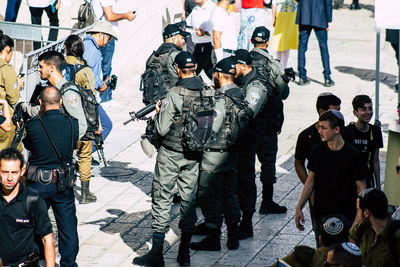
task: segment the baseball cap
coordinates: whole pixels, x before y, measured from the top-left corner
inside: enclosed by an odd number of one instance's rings
[[[186,51],[183,51],[176,55],[174,62],[177,67],[181,69],[190,68],[191,68],[195,67],[196,63],[195,59],[192,55],[192,54]]]
[[[249,51],[245,49],[239,49],[235,51],[235,55],[232,57],[235,62],[235,64],[242,64],[251,65],[252,61],[252,58]]]
[[[110,22],[106,21],[98,20],[91,29],[86,32],[90,33],[93,32],[97,33],[98,32],[107,34],[111,36],[116,40],[118,40],[117,34],[114,31]]]
[[[264,26],[259,26],[258,28],[257,26],[253,32],[251,39],[253,43],[264,43],[268,41],[270,36],[270,31]]]
[[[232,58],[233,57],[228,57],[230,58],[225,58],[219,61],[214,68],[215,72],[219,72],[231,75],[236,75],[236,71],[235,62]]]
[[[170,38],[174,36],[179,34],[180,35],[184,38],[189,36],[190,34],[191,33],[182,30],[178,25],[174,24],[168,24],[164,29],[162,33],[164,39]]]

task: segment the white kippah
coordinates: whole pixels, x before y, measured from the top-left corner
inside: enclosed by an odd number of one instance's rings
[[[326,233],[330,235],[337,235],[341,233],[344,228],[344,223],[339,218],[335,217],[330,217],[332,218],[327,219],[323,225],[323,227]]]
[[[348,242],[345,242],[340,245],[344,248],[342,249],[344,249],[351,254],[357,256],[361,256],[361,254],[360,250],[358,246],[352,243]]]

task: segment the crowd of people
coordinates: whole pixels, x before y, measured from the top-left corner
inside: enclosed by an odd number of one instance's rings
[[[305,67],[305,53],[310,32],[314,30],[319,41],[324,69],[325,87],[335,85],[330,76],[327,34],[332,17],[332,4],[329,0],[313,6],[311,1],[272,1],[275,31],[272,36],[264,24],[263,0],[242,1],[241,18],[242,26],[238,37],[229,7],[232,0],[195,0],[195,5],[184,4],[186,25],[169,24],[162,30],[163,43],[150,56],[146,63],[146,70],[142,77],[143,102],[155,108],[155,115],[148,122],[144,139],[158,150],[152,185],[152,247],[146,254],[133,258],[133,264],[144,266],[165,266],[163,252],[165,236],[171,226],[170,212],[177,187],[180,206],[180,239],[177,261],[181,266],[190,266],[190,250],[221,251],[221,229],[225,221],[227,229],[227,249],[238,250],[241,240],[254,237],[253,222],[257,195],[255,163],[256,155],[261,164],[262,200],[258,213],[263,214],[284,214],[288,210],[274,201],[275,168],[279,135],[284,120],[283,102],[289,95],[289,81],[294,78],[291,71],[286,68],[289,50],[299,47],[299,85],[308,84]],[[65,54],[52,50],[43,52],[38,58],[38,75],[48,84],[37,91],[38,97],[29,103],[17,101],[24,81],[9,64],[14,50],[14,42],[5,33],[0,35],[0,101],[2,112],[0,119],[0,181],[0,266],[37,266],[40,259],[48,266],[56,266],[53,232],[47,211],[51,206],[57,223],[60,266],[77,266],[76,259],[79,249],[74,188],[78,172],[81,188],[79,204],[95,202],[97,198],[89,189],[95,136],[108,137],[113,124],[101,104],[112,98],[108,82],[111,76],[113,52],[118,35],[115,22],[124,19],[131,21],[136,17],[132,11],[122,14],[114,13],[111,0],[100,0],[92,5],[99,19],[83,39],[71,34],[64,42]],[[331,93],[322,93],[317,99],[318,121],[300,133],[297,140],[295,156],[295,170],[304,186],[296,208],[295,223],[300,232],[305,229],[303,209],[308,201],[317,249],[298,245],[291,253],[273,265],[288,264],[292,266],[398,266],[400,262],[400,223],[389,216],[387,198],[381,190],[379,151],[383,146],[381,128],[369,123],[373,115],[372,101],[368,95],[355,95],[352,104],[356,122],[346,125],[340,109],[341,100]],[[26,134],[21,142],[15,139],[15,130],[23,127]],[[270,39],[277,49],[279,61],[269,54]],[[198,224],[196,211],[198,204],[205,220]],[[201,71],[212,80],[212,85],[205,84],[200,77]],[[192,242],[192,235],[205,235],[200,242]],[[30,155],[26,161],[22,154],[22,143]],[[58,10],[60,0],[51,4]],[[190,36],[193,47],[185,45]],[[296,10],[298,27],[294,25]],[[284,38],[276,37],[282,30]]]

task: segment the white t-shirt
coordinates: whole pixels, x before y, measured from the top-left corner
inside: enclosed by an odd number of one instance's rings
[[[208,43],[212,42],[212,29],[211,16],[216,5],[210,0],[207,0],[201,8],[198,4],[195,6],[189,16],[186,20],[187,25],[197,29],[199,28],[211,34],[208,36],[197,36],[194,30],[186,29],[191,32],[193,42],[196,44],[204,43]]]
[[[217,6],[216,6],[213,13],[211,21],[212,21],[213,30],[222,32],[221,37],[221,47],[227,49],[236,50],[238,44],[237,41],[237,37],[234,20],[232,15],[229,10],[225,10]]]
[[[115,5],[117,0],[93,0],[92,3],[93,9],[97,18],[98,19],[102,20],[106,20],[105,15],[104,17],[103,7],[113,6],[112,7],[114,12],[115,10]],[[109,22],[112,24],[114,32],[118,33],[118,21]]]
[[[27,4],[31,7],[42,8],[47,7],[52,4],[52,3],[56,1],[54,0],[27,0]]]

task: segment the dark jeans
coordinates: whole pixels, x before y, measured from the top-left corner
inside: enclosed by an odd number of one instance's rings
[[[49,25],[58,27],[59,25],[58,14],[58,10],[54,8],[51,7],[53,6],[49,6],[45,8],[41,8],[29,7],[29,8],[31,15],[31,20],[32,24],[41,25],[42,23],[42,17],[43,11],[45,11],[49,19]],[[58,29],[50,29],[48,39],[50,41],[56,41],[58,36]],[[35,41],[33,45],[35,50],[40,48],[42,43],[36,42]]]
[[[196,74],[198,74],[203,70],[204,70],[207,76],[211,79],[212,79],[212,73],[213,67],[212,63],[211,56],[213,49],[213,47],[211,43],[205,43],[201,44],[196,44],[194,50],[193,55],[198,65],[196,70]]]
[[[242,211],[255,212],[255,208],[257,193],[257,189],[255,181],[255,159],[256,153],[261,165],[261,170],[260,179],[262,183],[267,185],[276,183],[276,176],[275,178],[276,171],[275,167],[277,150],[278,148],[277,141],[278,143],[277,135],[258,135],[254,140],[252,137],[250,142],[247,141],[239,146],[240,149],[239,154],[239,168],[238,191],[240,207]]]
[[[61,256],[60,265],[62,267],[77,267],[76,260],[79,248],[79,243],[78,239],[76,210],[74,193],[73,189],[68,189],[63,192],[57,192],[55,184],[51,183],[47,185],[43,185],[39,183],[35,182],[28,185],[31,186],[29,187],[36,189],[45,202],[48,208],[51,206],[56,220],[59,241],[58,245]]]
[[[103,130],[102,134],[103,140],[106,140],[107,137],[111,131],[113,126],[111,120],[104,109],[103,109],[101,105],[99,105],[99,114],[101,123]],[[95,148],[94,143],[93,141],[92,148],[92,149],[93,154],[96,150],[96,146]]]
[[[7,0],[7,4],[5,16],[5,21],[15,22],[17,17],[21,2],[21,0]]]
[[[221,228],[224,216],[226,224],[237,224],[240,220],[240,213],[237,192],[237,182],[238,172],[236,167],[237,165],[238,153],[221,152],[204,152],[200,172],[198,197],[200,206],[205,219],[206,224],[210,224],[217,228]]]
[[[331,73],[329,59],[329,54],[327,42],[328,38],[328,33],[325,29],[317,28],[309,26],[299,25],[299,33],[298,56],[298,69],[300,78],[305,79],[307,75],[306,68],[305,70],[306,61],[305,54],[307,50],[308,46],[308,42],[312,29],[314,31],[318,40],[321,56],[323,66],[324,70],[323,73],[325,79],[329,79]]]

